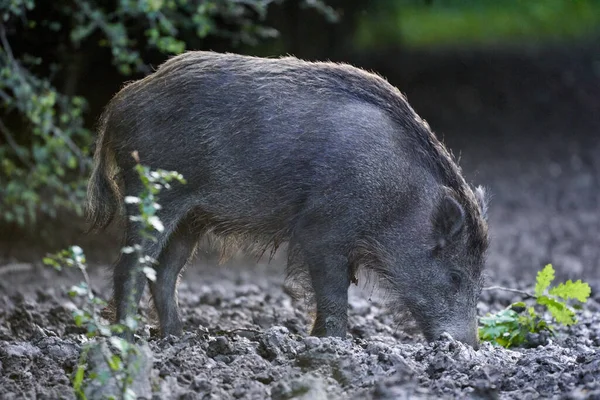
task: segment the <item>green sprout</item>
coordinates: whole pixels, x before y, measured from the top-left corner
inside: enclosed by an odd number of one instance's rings
[[[529,306],[523,301],[513,303],[506,308],[494,314],[489,313],[480,319],[479,336],[482,341],[488,341],[494,344],[507,348],[524,345],[528,343],[528,334],[545,332],[554,335],[554,327],[543,318],[544,311],[549,312],[553,320],[562,325],[569,326],[577,322],[574,308],[569,303],[571,299],[585,304],[591,293],[590,285],[579,280],[575,282],[570,280],[553,287],[549,287],[555,278],[555,272],[551,264],[547,264],[537,275],[534,294],[499,287],[487,288],[491,289],[503,289],[518,292],[537,301],[533,306]],[[536,313],[536,308],[543,310],[541,314]]]
[[[106,323],[102,318],[102,309],[108,305],[104,300],[95,296],[87,269],[86,260],[83,250],[77,245],[44,258],[43,262],[59,271],[64,267],[77,268],[82,273],[84,281],[69,288],[68,295],[73,298],[78,297],[84,298],[84,305],[73,310],[73,317],[75,325],[86,330],[86,335],[89,340],[83,347],[76,367],[72,377],[72,385],[77,398],[86,400],[86,389],[92,381],[103,385],[112,378],[116,381],[119,395],[111,394],[106,397],[113,399],[135,399],[136,395],[132,388],[134,377],[138,372],[141,353],[139,344],[132,343],[118,335],[126,331],[134,332],[137,328],[139,316],[128,318],[124,325]],[[138,222],[142,236],[142,243],[121,249],[123,253],[136,253],[138,264],[132,273],[142,270],[147,279],[154,280],[156,276],[154,268],[156,261],[143,253],[146,241],[155,240],[154,231],[162,232],[163,226],[157,214],[160,207],[156,198],[162,189],[169,189],[171,180],[186,183],[182,176],[176,172],[151,169],[140,164],[137,152],[132,154],[137,164],[135,168],[143,185],[143,190],[135,197],[126,197],[125,202],[139,205],[138,214],[129,216],[130,220]],[[106,367],[98,373],[90,364],[92,353],[100,355]],[[133,296],[129,296],[129,301],[132,302]]]

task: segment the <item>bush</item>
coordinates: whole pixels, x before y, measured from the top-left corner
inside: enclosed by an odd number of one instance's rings
[[[114,67],[125,77],[135,73],[150,74],[151,69],[142,55],[151,52],[170,56],[185,51],[188,43],[211,35],[225,38],[233,43],[255,44],[260,40],[278,35],[276,31],[262,24],[272,0],[208,0],[199,2],[190,0],[91,0],[43,2],[39,0],[8,0],[0,3],[0,108],[3,116],[0,120],[0,134],[5,139],[0,144],[0,220],[16,223],[21,226],[34,223],[39,213],[55,218],[58,209],[67,209],[81,214],[85,187],[85,179],[89,171],[92,135],[84,120],[88,105],[86,99],[57,89],[57,73],[66,71],[68,61],[59,57],[56,63],[52,56],[59,49],[64,54],[79,52],[93,53],[105,48],[109,49]],[[36,50],[45,56],[16,52],[17,48],[11,45],[11,34],[14,41],[33,36]],[[332,17],[333,11],[320,0],[305,0],[304,4]]]

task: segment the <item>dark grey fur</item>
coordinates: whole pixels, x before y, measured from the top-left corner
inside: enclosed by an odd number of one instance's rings
[[[423,120],[417,116],[400,92],[379,76],[345,64],[307,62],[291,57],[272,59],[208,52],[189,52],[166,61],[154,74],[126,86],[110,102],[101,120],[95,166],[89,185],[89,212],[94,228],[104,228],[118,211],[123,195],[136,195],[140,189],[131,154],[136,149],[143,165],[180,172],[189,182],[160,193],[161,215],[166,230],[144,251],[158,259],[157,280],[150,287],[163,335],[181,333],[182,327],[176,303],[176,280],[200,238],[210,232],[223,239],[226,247],[239,246],[273,250],[288,241],[288,267],[292,277],[306,275],[318,309],[312,334],[345,336],[347,327],[347,290],[357,270],[363,267],[375,272],[391,292],[395,307],[408,309],[430,341],[445,330],[461,341],[477,346],[476,308],[488,239],[485,194],[482,188],[472,189],[463,179],[460,169]],[[129,278],[134,259],[123,255],[114,269],[114,297],[117,321],[127,316],[125,293],[135,287],[138,301],[145,284],[144,277]],[[135,225],[129,222],[125,238],[128,245],[138,242]]]

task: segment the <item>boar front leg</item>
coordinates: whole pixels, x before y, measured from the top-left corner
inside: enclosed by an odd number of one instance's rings
[[[347,333],[348,309],[348,289],[350,284],[349,267],[347,258],[342,256],[327,255],[329,256],[319,257],[321,259],[312,258],[308,265],[317,306],[317,314],[315,322],[311,332],[311,336],[333,336],[345,338]]]
[[[316,226],[312,226],[297,237],[299,246],[301,249],[303,266],[308,269],[316,302],[317,312],[316,319],[311,332],[311,336],[333,336],[345,338],[347,332],[348,310],[348,289],[351,282],[351,271],[348,258],[343,255],[346,247],[338,239],[345,236],[331,227],[325,228],[321,223]]]

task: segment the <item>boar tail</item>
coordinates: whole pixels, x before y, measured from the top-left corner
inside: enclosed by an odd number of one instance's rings
[[[88,183],[86,211],[88,221],[91,225],[87,232],[102,230],[108,226],[113,219],[120,205],[120,191],[116,176],[117,167],[114,152],[111,147],[109,134],[107,126],[110,115],[109,109],[107,109],[100,118],[92,171],[91,177]]]

